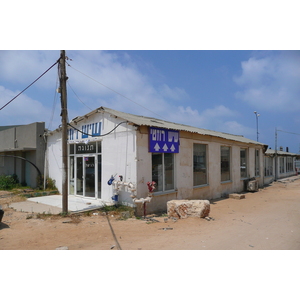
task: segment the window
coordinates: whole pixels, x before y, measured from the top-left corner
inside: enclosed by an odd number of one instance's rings
[[[255,149],[255,176],[260,176],[260,171],[259,156],[259,150],[257,149]]]
[[[271,157],[265,157],[265,176],[272,176],[273,174],[273,158]]]
[[[293,158],[291,157],[287,157],[286,160],[286,172],[292,172],[293,170]]]
[[[240,149],[240,172],[241,178],[247,178],[247,149]]]
[[[193,185],[195,186],[207,184],[207,176],[206,157],[206,152],[207,146],[204,144],[194,144],[193,147]]]
[[[170,190],[174,190],[175,185],[174,184],[174,154],[172,153],[152,153],[152,181],[156,181],[156,187],[155,191],[158,192],[166,191]]]
[[[4,157],[2,156],[3,157],[0,156],[0,167],[4,167]],[[0,155],[2,155],[4,154],[0,153]]]
[[[230,180],[230,147],[225,146],[221,146],[221,182],[228,181]]]
[[[279,160],[279,169],[280,173],[284,173],[284,157],[280,157]]]

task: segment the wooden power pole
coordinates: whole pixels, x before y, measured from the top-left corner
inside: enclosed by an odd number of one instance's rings
[[[67,214],[68,212],[68,155],[67,138],[68,140],[67,131],[67,121],[68,117],[67,106],[67,94],[66,83],[67,79],[66,72],[66,59],[65,50],[61,50],[61,54],[59,62],[59,70],[60,82],[61,104],[61,109],[62,131],[62,213]]]

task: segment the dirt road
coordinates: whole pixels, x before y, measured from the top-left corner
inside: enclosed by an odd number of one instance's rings
[[[175,221],[162,216],[152,218],[157,221],[133,219],[116,220],[116,216],[109,214],[108,218],[102,214],[86,216],[68,217],[55,216],[44,218],[37,218],[26,213],[17,212],[5,207],[5,213],[0,228],[0,250],[27,249],[47,249],[52,250],[64,246],[71,250],[75,249],[124,250],[171,250],[175,249],[198,250],[267,250],[300,249],[300,179],[282,182],[277,182],[255,193],[247,193],[245,199],[238,200],[229,198],[222,200],[211,202],[211,210],[210,215],[214,220],[208,221],[204,219],[193,218],[183,219]]]

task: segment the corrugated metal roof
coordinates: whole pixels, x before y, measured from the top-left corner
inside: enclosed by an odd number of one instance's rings
[[[299,156],[299,154],[289,152],[283,151],[279,151],[278,149],[277,154],[278,155],[284,155],[295,156]],[[266,149],[268,150],[264,153],[267,155],[271,155],[269,156],[275,155],[275,150],[273,149]]]
[[[144,125],[147,126],[157,127],[176,130],[189,132],[193,133],[197,133],[203,135],[213,136],[226,139],[244,143],[256,144],[259,145],[266,146],[268,145],[249,139],[242,136],[219,132],[211,130],[203,129],[186,125],[170,122],[150,117],[141,116],[122,112],[118,111],[105,107],[101,107],[90,113],[97,112],[101,110],[133,123],[140,126]]]

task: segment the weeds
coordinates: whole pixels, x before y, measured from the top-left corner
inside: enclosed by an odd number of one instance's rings
[[[1,175],[0,178],[0,190],[11,190],[20,184],[19,183],[17,176],[18,175],[13,174],[14,175]]]

